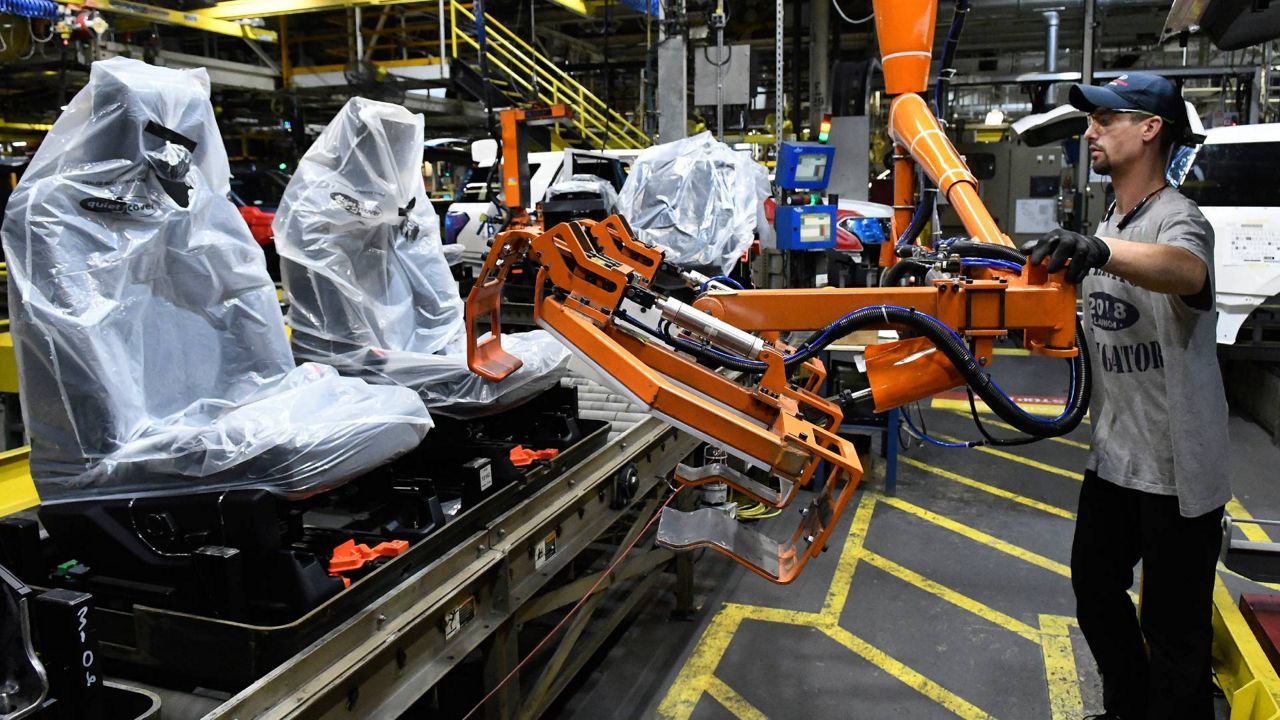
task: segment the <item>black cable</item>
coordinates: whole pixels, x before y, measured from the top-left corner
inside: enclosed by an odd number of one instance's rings
[[[897,247],[902,248],[912,245],[919,236],[931,217],[936,200],[937,191],[932,186],[929,180],[926,178],[922,181],[924,186],[919,202],[908,226],[897,241]],[[887,284],[882,280],[882,286]]]
[[[1029,436],[1022,438],[1013,438],[1007,439],[994,437],[987,430],[981,419],[976,406],[975,395],[970,387],[966,387],[971,416],[980,434],[984,437],[985,441],[982,445],[999,446],[1018,446],[1038,442],[1041,438]]]
[[[953,67],[955,54],[969,7],[969,0],[956,0],[954,8],[952,22],[946,39],[944,43],[939,72],[935,84],[935,95],[934,99],[935,113],[940,122],[944,120],[947,109],[947,93],[948,85],[955,72]]]
[[[868,326],[898,325],[907,327],[930,340],[949,360],[966,382],[1000,418],[1021,432],[1041,438],[1063,435],[1077,428],[1087,411],[1091,390],[1091,377],[1087,347],[1078,320],[1076,331],[1077,356],[1071,359],[1072,389],[1065,411],[1057,418],[1047,419],[1034,416],[1023,410],[1004,393],[979,363],[962,338],[935,318],[911,308],[880,305],[859,309],[811,335],[798,349],[783,361],[787,371],[815,356],[838,338]],[[760,373],[766,368],[763,362],[731,355],[711,347],[663,334],[620,311],[617,317],[711,364],[751,373]]]
[[[728,65],[732,58],[732,53],[733,47],[724,45],[722,49],[729,50],[724,60],[720,62],[712,61],[709,56],[708,51],[711,46],[709,45],[704,45],[702,51],[705,60],[714,67],[723,67]]]
[[[1027,258],[1015,248],[991,243],[957,240],[949,246],[949,251],[957,256],[1010,261],[1024,266]]]
[[[901,259],[882,274],[880,280],[880,286],[885,287],[893,287],[901,285],[906,276],[911,275],[917,277],[922,285],[930,266],[922,261],[907,258]]]

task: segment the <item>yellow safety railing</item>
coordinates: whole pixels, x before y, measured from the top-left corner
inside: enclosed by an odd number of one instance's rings
[[[485,13],[487,40],[486,60],[504,74],[506,80],[524,89],[526,93],[547,104],[564,103],[574,110],[573,126],[590,146],[618,149],[647,147],[652,143],[646,134],[583,85],[574,79],[509,29]],[[451,50],[453,57],[457,59],[460,48],[470,47],[478,53],[480,49],[479,41],[459,27],[459,18],[474,23],[476,19],[473,12],[457,0],[450,0]]]

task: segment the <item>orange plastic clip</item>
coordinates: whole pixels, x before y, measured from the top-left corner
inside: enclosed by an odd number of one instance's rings
[[[395,540],[380,543],[372,548],[364,544],[357,544],[353,538],[335,547],[329,565],[329,575],[336,575],[361,569],[366,563],[379,558],[388,558],[395,557],[409,549],[409,542],[404,540]]]
[[[522,445],[518,445],[510,450],[510,460],[513,465],[517,467],[525,467],[530,465],[536,460],[548,460],[552,459],[558,455],[559,450],[552,448],[537,450],[526,449]]]

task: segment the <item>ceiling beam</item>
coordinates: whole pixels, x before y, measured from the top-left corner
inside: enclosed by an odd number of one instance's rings
[[[192,12],[199,17],[226,20],[265,17],[338,10],[359,6],[363,7],[399,5],[416,3],[422,5],[422,0],[227,0],[212,7]],[[417,11],[434,10],[433,6],[416,8]]]
[[[125,0],[55,0],[61,4],[89,9],[95,9],[105,13],[122,15],[147,21],[190,28],[225,35],[263,42],[277,43],[277,32],[267,29],[202,15],[196,12],[187,12]]]

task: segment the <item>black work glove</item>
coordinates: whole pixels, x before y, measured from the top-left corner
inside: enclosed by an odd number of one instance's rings
[[[1068,282],[1078,284],[1083,280],[1091,269],[1103,267],[1111,258],[1111,251],[1108,245],[1097,236],[1079,234],[1062,228],[1057,228],[1036,239],[1024,243],[1019,250],[1029,257],[1029,264],[1038,265],[1048,257],[1047,271],[1051,273],[1060,271],[1064,266],[1068,268],[1065,277]]]

